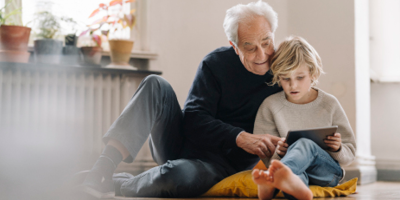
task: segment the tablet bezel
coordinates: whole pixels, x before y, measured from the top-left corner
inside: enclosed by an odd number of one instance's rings
[[[322,149],[326,150],[329,148],[324,142],[324,138],[325,140],[327,136],[333,136],[335,132],[336,133],[338,126],[331,126],[327,127],[321,127],[308,129],[294,130],[289,130],[287,135],[286,138],[286,142],[289,146],[299,139],[300,138],[307,138],[313,141],[321,147]]]

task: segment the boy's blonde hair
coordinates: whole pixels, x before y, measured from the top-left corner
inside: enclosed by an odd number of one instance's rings
[[[322,64],[321,59],[316,50],[304,39],[297,36],[293,36],[288,38],[280,44],[272,59],[271,72],[273,75],[273,79],[271,85],[275,85],[277,82],[280,87],[279,76],[286,75],[291,73],[303,64],[307,65],[310,71],[310,75],[312,79],[312,86],[315,86],[317,84],[319,76],[324,73],[322,68]]]

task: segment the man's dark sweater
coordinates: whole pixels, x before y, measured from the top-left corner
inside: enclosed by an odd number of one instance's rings
[[[184,116],[184,123],[183,130],[186,140],[185,149],[191,151],[185,157],[211,160],[224,166],[231,167],[236,171],[240,171],[252,168],[259,159],[258,156],[247,153],[236,145],[236,138],[241,131],[253,132],[255,118],[259,107],[265,98],[273,94],[282,90],[280,87],[267,85],[272,79],[272,75],[268,72],[264,75],[257,75],[250,72],[244,67],[239,58],[232,47],[222,47],[215,50],[206,56],[200,64],[183,110]]]

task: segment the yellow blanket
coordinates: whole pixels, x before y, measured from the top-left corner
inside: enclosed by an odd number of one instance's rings
[[[204,194],[201,196],[226,197],[246,197],[253,198],[258,197],[258,189],[257,185],[253,182],[251,172],[253,171],[249,170],[235,174],[224,179],[215,185]],[[331,197],[346,196],[355,192],[357,183],[357,178],[355,178],[335,187],[330,187],[310,186],[310,188],[313,193],[314,197]],[[283,197],[282,191],[275,197]]]

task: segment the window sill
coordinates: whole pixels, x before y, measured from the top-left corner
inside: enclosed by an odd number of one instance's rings
[[[129,64],[139,69],[144,70],[148,70],[150,67],[150,60],[154,60],[158,58],[158,54],[150,52],[138,51],[132,51],[130,57]],[[104,67],[111,63],[111,59],[110,52],[108,51],[103,51],[102,54],[101,62],[100,66]],[[34,59],[33,56],[34,52],[34,48],[33,46],[29,46],[27,51],[31,53],[30,63],[34,63]]]
[[[371,82],[378,83],[400,83],[400,77],[394,76],[382,76],[377,73],[372,69],[370,69],[370,78]]]
[[[157,59],[158,55],[158,54],[150,52],[138,51],[133,51],[132,50],[130,58],[142,59],[146,59],[153,60]],[[110,52],[108,51],[103,51],[102,54],[104,56],[110,56]],[[33,46],[29,46],[28,49],[29,52],[34,52],[34,48]]]
[[[158,55],[159,54],[149,52],[137,51],[133,51],[132,53],[131,51],[131,56],[130,56],[131,58],[144,59],[154,60],[157,59]],[[110,52],[106,51],[103,51],[102,54],[104,56],[110,56]]]
[[[157,71],[145,69],[132,70],[122,69],[104,68],[98,67],[84,66],[80,66],[60,64],[47,64],[25,63],[3,62],[0,62],[0,70],[16,70],[14,69],[33,71],[46,71],[51,72],[55,71],[62,72],[76,72],[80,73],[89,72],[93,72],[107,74],[115,74],[120,75],[118,74],[139,75],[148,75],[152,74],[161,75],[162,73],[161,71]]]

